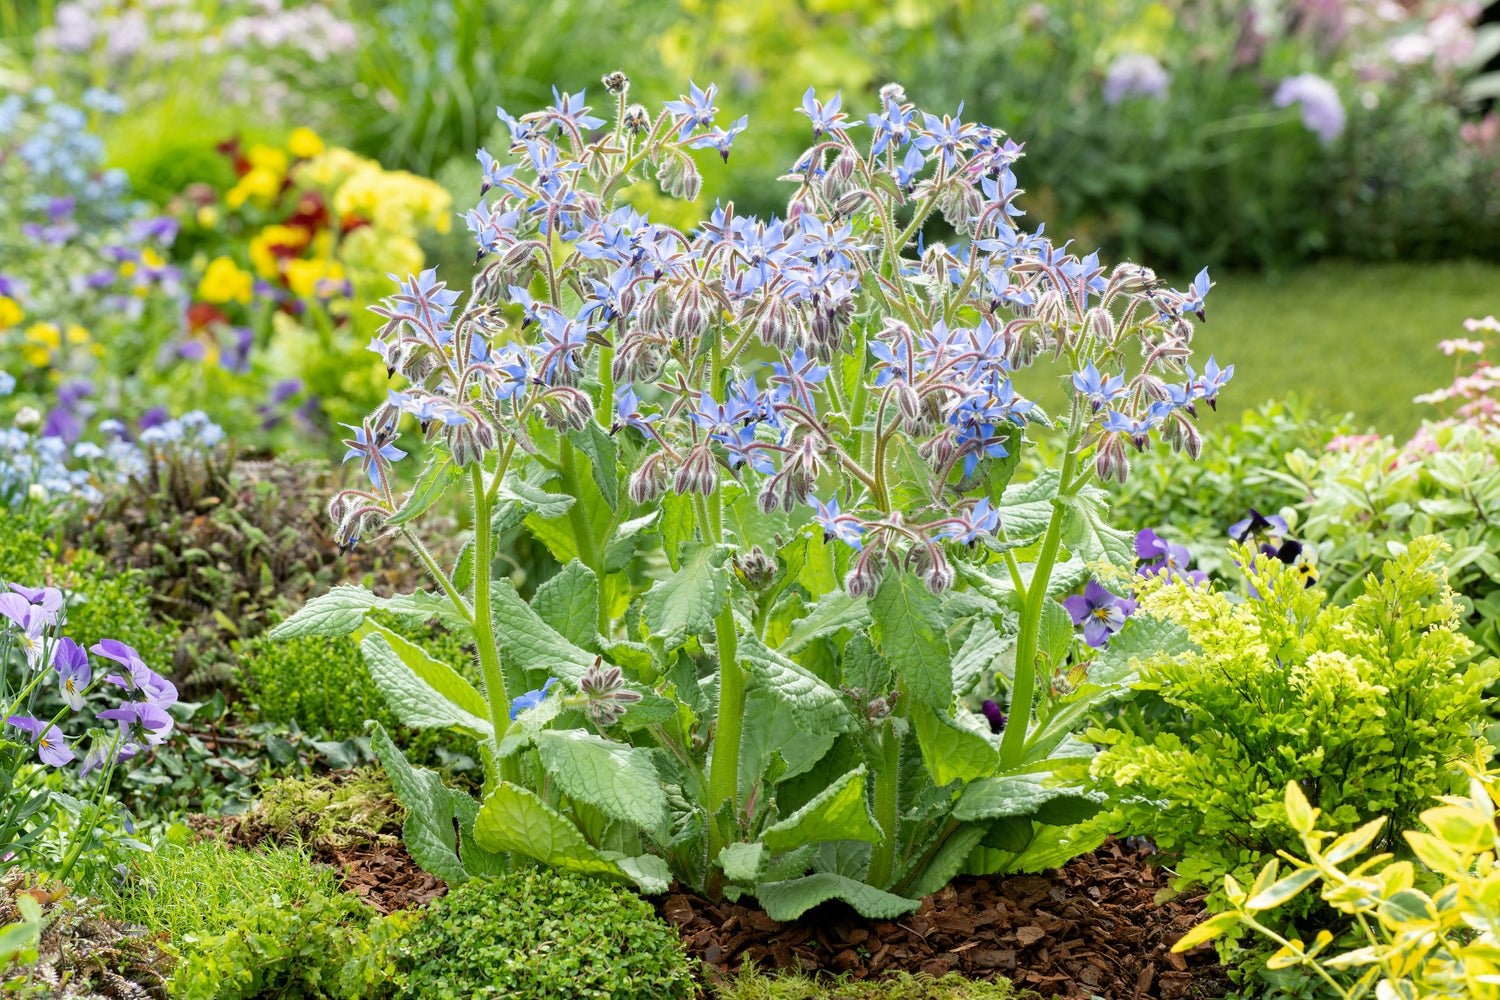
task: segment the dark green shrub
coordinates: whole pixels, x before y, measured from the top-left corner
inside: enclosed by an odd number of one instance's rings
[[[648,904],[624,887],[533,867],[497,879],[469,881],[435,902],[407,934],[400,966],[406,977],[403,1000],[441,996],[453,1000],[525,997],[535,1000],[672,1000],[696,995],[691,967],[675,931],[659,919]]]

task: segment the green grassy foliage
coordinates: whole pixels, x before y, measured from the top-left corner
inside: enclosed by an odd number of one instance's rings
[[[164,843],[152,852],[143,852],[133,860],[123,889],[99,888],[114,917],[145,927],[150,934],[164,934],[173,941],[189,934],[219,934],[229,930],[252,904],[273,899],[283,906],[299,905],[316,894],[332,895],[338,892],[338,876],[332,869],[317,864],[296,847],[268,847],[252,851],[232,848],[216,840],[186,844]]]

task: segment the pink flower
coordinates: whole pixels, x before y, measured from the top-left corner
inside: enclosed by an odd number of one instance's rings
[[[1445,355],[1451,356],[1457,353],[1470,353],[1479,354],[1483,352],[1485,345],[1482,341],[1478,341],[1461,338],[1441,340],[1437,346]],[[1466,322],[1475,322],[1471,320]]]

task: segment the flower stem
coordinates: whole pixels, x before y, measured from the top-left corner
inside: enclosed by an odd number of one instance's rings
[[[490,711],[496,745],[509,723],[510,698],[505,688],[494,631],[491,593],[492,533],[490,497],[485,488],[482,468],[476,464],[472,470],[472,488],[474,504],[474,633],[480,667]]]
[[[894,720],[886,719],[881,739],[883,755],[882,771],[874,777],[874,811],[875,819],[882,832],[883,838],[873,849],[867,876],[868,883],[879,889],[886,889],[894,873],[897,826],[897,797],[899,782],[899,763],[900,737],[896,734]]]
[[[1059,547],[1064,507],[1055,502],[1022,610],[1017,641],[1012,695],[1008,722],[1001,743],[1001,769],[1009,769],[1022,763],[1025,741],[1030,724],[1036,684],[1036,661],[1041,617]],[[1075,442],[1070,441],[1059,483],[1068,483],[1072,477],[1076,459]]]

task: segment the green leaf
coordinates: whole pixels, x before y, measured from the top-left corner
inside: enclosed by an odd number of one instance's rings
[[[510,869],[509,854],[489,852],[479,845],[474,835],[474,829],[481,803],[469,794],[456,794],[453,799],[455,815],[459,826],[459,855],[465,870],[472,878],[483,878],[498,877],[507,873]]]
[[[1014,538],[1042,534],[1048,529],[1053,510],[1053,498],[1057,496],[1060,474],[1057,470],[1047,469],[1031,480],[1023,483],[1011,483],[1004,490],[996,507],[999,512],[1002,526],[1007,536]]]
[[[1232,911],[1226,911],[1212,916],[1183,935],[1173,946],[1171,950],[1175,953],[1180,953],[1203,943],[1213,940],[1238,924],[1239,920],[1238,914]]]
[[[683,543],[695,537],[696,517],[694,502],[690,496],[668,492],[662,497],[660,505],[662,516],[658,529],[662,539],[662,544],[673,570],[679,569],[678,554]]]
[[[972,781],[993,775],[999,764],[998,749],[982,735],[963,726],[925,703],[914,703],[909,706],[908,716],[916,733],[923,761],[935,784],[941,787],[955,780]]]
[[[656,830],[665,821],[667,801],[649,750],[610,741],[580,730],[544,730],[535,734],[535,742],[544,769],[553,777],[564,794],[595,806],[611,817],[647,830]]]
[[[846,591],[840,589],[823,596],[807,615],[794,623],[787,641],[780,650],[788,655],[794,655],[816,638],[835,633],[845,628],[857,631],[864,629],[871,621],[867,599],[850,597]]]
[[[1063,545],[1086,561],[1105,559],[1115,565],[1129,568],[1134,565],[1135,557],[1131,535],[1108,525],[1104,491],[1096,487],[1086,487],[1075,496],[1059,495],[1055,501],[1062,511],[1061,538]]]
[[[642,895],[661,895],[668,891],[673,880],[672,872],[664,860],[654,855],[643,855],[635,857],[624,857],[616,859],[616,863],[624,873],[634,881]]]
[[[660,515],[660,511],[651,511],[646,514],[620,523],[614,530],[605,552],[604,569],[610,573],[623,569],[633,556],[646,529],[650,527]]]
[[[844,685],[860,690],[872,697],[892,691],[892,678],[889,666],[875,649],[866,632],[854,634],[844,647],[842,669]]]
[[[596,656],[575,645],[545,622],[528,606],[508,583],[502,582],[493,588],[492,609],[496,640],[503,658],[514,668],[557,677],[570,681],[576,687],[583,674],[596,661]]]
[[[280,640],[308,636],[347,636],[354,632],[363,621],[366,615],[379,601],[375,594],[365,588],[350,584],[341,584],[331,589],[328,593],[312,598],[291,617],[276,625],[268,634],[271,639]]]
[[[488,708],[481,696],[460,677],[453,675],[468,691],[449,685],[446,692],[436,689],[429,680],[418,675],[403,659],[383,634],[365,635],[360,646],[369,674],[397,718],[405,725],[415,728],[457,728],[477,736],[493,737],[493,728],[488,718]],[[480,713],[469,710],[473,707],[476,698]],[[437,675],[437,670],[428,670],[429,676]],[[439,667],[450,670],[444,665],[429,661]]]
[[[740,751],[739,792],[742,801],[746,798],[756,782],[760,780],[775,755],[779,754],[786,767],[777,780],[785,780],[808,771],[828,752],[836,737],[834,733],[807,729],[799,724],[790,707],[775,694],[757,682],[747,692]]]
[[[563,518],[576,500],[568,494],[547,492],[543,487],[543,482],[535,482],[524,479],[516,469],[508,471],[495,491],[495,503],[491,521],[493,530],[499,535],[515,527],[531,515],[543,521]]]
[[[838,780],[791,815],[764,830],[759,840],[773,853],[780,855],[804,844],[840,840],[853,840],[877,843],[882,839],[882,833],[875,824],[866,797],[865,785],[866,769],[861,765]]]
[[[815,598],[833,592],[841,587],[837,571],[836,546],[844,543],[826,541],[821,531],[814,529],[807,537],[807,542],[805,562],[796,580]]]
[[[400,510],[385,522],[385,527],[392,527],[407,523],[422,514],[441,498],[460,477],[461,471],[449,456],[439,449],[434,448],[424,471]]]
[[[981,619],[974,626],[960,649],[953,657],[952,666],[953,687],[959,697],[967,696],[985,675],[991,675],[998,671],[998,660],[1015,645],[1015,634],[1001,634],[989,619]]]
[[[785,535],[789,529],[787,516],[778,509],[768,514],[761,510],[755,495],[733,482],[726,482],[721,491],[721,501],[723,505],[723,528],[732,535],[739,550],[746,553],[753,544],[758,544],[768,553],[775,551],[775,535],[780,534]]]
[[[951,655],[947,640],[941,602],[910,572],[892,569],[887,571],[871,603],[877,646],[891,667],[906,684],[914,698],[946,711],[953,701]]]
[[[1045,774],[1020,774],[985,778],[968,785],[953,808],[953,817],[962,821],[989,819],[1011,816],[1030,816],[1044,803],[1056,797],[1076,794],[1077,789],[1044,787],[1043,783],[1050,777]]]
[[[567,640],[580,647],[597,645],[598,596],[597,579],[593,571],[576,559],[567,564],[559,573],[538,587],[530,606],[537,615]]]
[[[485,799],[475,821],[474,836],[481,847],[492,852],[517,852],[552,866],[591,875],[620,878],[627,877],[618,864],[604,857],[588,843],[578,828],[526,788],[502,780]]]
[[[1246,910],[1253,911],[1272,909],[1288,901],[1319,877],[1319,869],[1312,867],[1297,870],[1244,901],[1243,905]]]
[[[466,794],[445,786],[438,773],[424,768],[413,768],[379,722],[373,724],[372,744],[406,812],[403,828],[403,841],[412,858],[426,871],[449,882],[464,882],[469,877],[459,858],[454,826],[456,797],[469,798]]]
[[[763,882],[756,886],[756,896],[771,919],[781,921],[794,920],[813,907],[831,899],[842,899],[863,916],[870,919],[889,920],[918,909],[921,901],[882,891],[862,882],[840,875],[829,873],[816,873],[780,882]]]
[[[615,439],[595,421],[591,420],[583,428],[570,434],[569,439],[578,450],[589,458],[593,479],[606,503],[612,511],[618,508],[617,453]]]
[[[380,635],[404,664],[420,679],[433,688],[437,693],[463,710],[481,718],[489,718],[489,705],[484,696],[450,665],[432,657],[419,645],[373,621],[366,621],[354,634],[354,638],[362,641],[370,635]]]
[[[960,871],[973,850],[988,833],[990,824],[981,822],[962,825],[945,841],[940,849],[904,889],[909,895],[919,897],[936,893],[949,883]]]
[[[727,547],[695,542],[684,542],[679,555],[680,570],[665,579],[656,582],[643,598],[643,618],[652,635],[665,638],[669,648],[683,643],[691,636],[713,632],[714,618],[721,612],[728,597],[728,573],[723,564],[731,550]]]
[[[725,846],[719,855],[718,862],[728,880],[737,882],[752,883],[758,876],[766,849],[762,843],[733,843]]]
[[[1038,639],[1038,652],[1045,655],[1047,660],[1038,662],[1038,670],[1056,669],[1066,660],[1075,632],[1071,615],[1061,603],[1051,599],[1043,599]]]
[[[1131,660],[1156,660],[1199,650],[1183,627],[1167,618],[1159,618],[1140,611],[1128,619],[1124,628],[1110,639],[1108,647],[1088,665],[1089,682],[1107,687],[1129,686],[1139,678],[1139,672]]]
[[[814,674],[793,661],[767,648],[752,633],[740,636],[738,653],[740,661],[756,682],[787,705],[799,725],[812,732],[840,732],[848,728],[852,717],[842,695]]]

